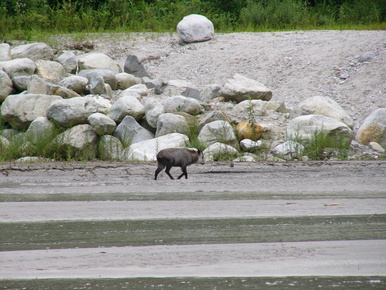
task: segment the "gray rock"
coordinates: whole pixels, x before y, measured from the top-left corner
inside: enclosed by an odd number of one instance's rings
[[[110,118],[104,114],[100,113],[92,113],[88,118],[88,122],[96,133],[97,135],[102,136],[108,134],[108,135],[112,135],[116,128],[117,127],[115,122]]]
[[[11,144],[11,142],[5,137],[1,135],[0,136],[0,149],[3,150],[7,150],[8,148]]]
[[[1,111],[3,120],[11,124],[14,129],[20,130],[27,129],[31,122],[38,117],[45,117],[47,108],[53,103],[62,100],[62,98],[58,96],[47,95],[41,94],[21,94],[17,95],[10,95],[6,98],[1,107]]]
[[[122,121],[125,116],[130,116],[134,117],[134,119],[138,120],[142,118],[145,114],[144,107],[138,100],[136,97],[132,96],[124,96],[115,101],[111,107],[109,115],[109,117],[118,123]]]
[[[7,96],[12,93],[13,89],[13,85],[12,81],[9,77],[4,71],[0,70],[0,103],[4,101]]]
[[[152,128],[156,128],[157,126],[157,121],[159,116],[165,112],[164,108],[160,102],[157,99],[153,98],[148,98],[145,103],[144,109],[145,111],[145,117],[147,122]]]
[[[171,113],[176,112],[185,112],[192,115],[196,115],[200,113],[203,109],[203,108],[197,99],[189,98],[182,96],[171,96],[173,97],[169,97],[160,103],[164,106],[165,112]]]
[[[368,144],[371,142],[376,142],[380,144],[384,148],[386,148],[386,108],[379,108],[371,113],[364,121],[360,127],[357,132],[356,138],[360,143],[364,144]]]
[[[189,43],[195,42],[206,41],[214,38],[214,27],[212,22],[204,16],[195,14],[192,14],[185,17],[178,23],[177,27],[177,31],[179,36],[184,42]]]
[[[11,49],[12,58],[14,59],[19,58],[28,58],[35,61],[36,60],[52,60],[54,55],[54,52],[52,48],[48,45],[44,43],[30,43],[32,44],[28,44],[17,46]]]
[[[198,138],[199,141],[207,145],[210,145],[217,142],[231,144],[237,143],[236,137],[233,130],[232,126],[228,122],[224,121],[218,120],[205,125],[200,131]]]
[[[130,87],[139,84],[141,84],[141,79],[131,74],[129,74],[124,72],[116,75],[117,85],[117,89],[122,90],[128,89]]]
[[[132,161],[156,161],[156,157],[157,153],[163,149],[170,148],[174,148],[185,147],[189,139],[187,136],[179,133],[174,133],[166,135],[136,143],[125,149],[123,153],[123,160]]]
[[[287,141],[283,143],[276,146],[272,151],[273,154],[278,156],[287,160],[289,160],[295,157],[298,157],[302,155],[304,150],[304,146],[301,144],[297,142],[291,141]]]
[[[152,139],[154,138],[154,134],[144,128],[131,116],[126,116],[122,121],[117,127],[113,135],[113,136],[117,138],[124,144],[132,144],[140,142],[146,140]]]
[[[370,62],[374,59],[375,55],[375,53],[371,51],[367,51],[369,52],[365,52],[361,54],[358,60],[358,61],[362,63],[365,62]]]
[[[47,85],[45,81],[43,79],[36,75],[32,75],[27,84],[27,90],[29,94],[47,94]]]
[[[53,103],[48,107],[47,112],[47,117],[54,122],[64,127],[71,127],[78,124],[86,124],[88,118],[91,114],[99,112],[99,113],[108,114],[111,105],[110,101],[109,101],[101,97],[89,95],[84,97],[76,97],[68,99],[62,99]]]
[[[164,135],[166,135],[172,133],[179,133],[187,135],[189,132],[189,125],[185,118],[182,116],[170,113],[164,113],[166,114],[162,114],[158,117],[157,126],[157,130],[155,136],[158,137]]]
[[[220,97],[223,97],[225,101],[234,101],[239,102],[250,99],[259,99],[263,100],[268,101],[272,98],[272,94],[271,90],[262,84],[255,80],[253,80],[238,74],[234,75],[234,76],[227,80],[223,87],[221,88]]]
[[[202,118],[199,123],[198,125],[200,129],[201,128],[205,126],[205,125],[214,121],[216,121],[220,120],[225,121],[229,123],[231,122],[231,120],[224,111],[211,111],[203,117]]]
[[[171,80],[164,84],[162,90],[164,95],[170,96],[174,96],[179,95],[188,94],[187,92],[191,90],[195,90],[199,91],[197,87],[191,83],[183,80]]]
[[[244,139],[240,141],[240,145],[241,149],[248,152],[252,152],[257,150],[262,147],[263,143],[261,140],[254,141],[250,139]]]
[[[385,153],[385,149],[379,144],[376,142],[370,142],[369,145],[372,149],[376,151],[381,153]]]
[[[8,75],[11,79],[12,79],[17,76],[25,76],[32,75],[35,73],[36,67],[35,63],[30,59],[28,58],[20,58],[18,59],[14,59],[3,63],[3,69]]]
[[[8,43],[1,43],[0,46],[0,61],[7,61],[12,59],[11,51],[10,46]]]
[[[102,68],[98,69],[91,69],[83,70],[78,73],[78,76],[81,76],[86,78],[89,80],[90,80],[93,74],[96,73],[100,74],[103,78],[104,82],[110,85],[113,90],[116,90],[117,88],[117,83],[116,74],[115,70],[108,68]]]
[[[31,75],[26,76],[22,75],[24,76],[17,76],[13,77],[13,84],[16,89],[20,91],[24,91],[27,90],[28,83],[32,77]]]
[[[316,96],[307,99],[299,104],[295,110],[298,114],[303,115],[322,115],[334,118],[344,123],[351,128],[355,125],[353,120],[337,102],[328,97],[320,96]]]
[[[200,93],[200,100],[204,102],[208,102],[211,100],[216,98],[220,96],[220,94],[221,86],[217,84],[213,84],[208,86]]]
[[[88,160],[96,158],[98,137],[90,125],[86,124],[78,125],[67,130],[60,134],[52,140],[52,145],[57,153],[62,153],[67,159],[70,154],[71,157],[83,160]]]
[[[110,135],[105,135],[103,136],[102,136],[98,145],[99,157],[100,159],[105,160],[121,160],[122,158],[122,154],[124,149],[122,144],[120,140]]]
[[[142,78],[143,82],[149,90],[150,89],[154,89],[154,92],[157,94],[162,94],[166,85],[163,81],[156,79],[151,79],[147,77],[143,77],[145,78]]]
[[[41,140],[46,140],[54,135],[55,131],[55,125],[51,122],[45,117],[37,117],[36,119],[32,121],[27,130],[26,133],[27,138],[34,144],[38,143],[40,139]]]
[[[36,68],[36,74],[45,80],[58,80],[66,76],[66,72],[64,68],[60,63],[53,61],[41,60],[37,60],[36,62],[35,60]]]
[[[60,86],[65,87],[79,94],[83,94],[85,91],[86,87],[88,83],[88,79],[84,77],[80,76],[73,75],[63,79],[59,83]]]
[[[79,70],[98,69],[104,68],[108,68],[114,70],[116,74],[122,72],[122,70],[118,63],[113,60],[108,56],[103,53],[97,52],[92,52],[84,55],[78,56],[77,61],[78,59],[78,64]]]
[[[77,70],[77,61],[76,57],[74,53],[70,51],[67,51],[63,53],[57,58],[57,60],[64,68],[67,73],[75,74]]]
[[[124,72],[135,76],[141,78],[145,77],[149,77],[149,76],[141,62],[139,60],[137,56],[133,55],[129,55],[126,60],[124,66]]]
[[[218,142],[216,142],[207,147],[203,152],[206,161],[210,161],[222,159],[233,159],[238,153],[238,151],[233,147],[229,145]]]
[[[87,86],[86,85],[86,89],[90,94],[97,95],[101,95],[106,94],[107,91],[106,90],[104,80],[102,76],[98,73],[94,72],[96,73],[92,73],[89,77],[89,82]]]
[[[334,118],[329,117],[321,115],[308,115],[304,116],[300,116],[291,120],[287,127],[287,138],[304,141],[311,141],[315,138],[315,134],[321,133],[331,138],[335,144],[350,144],[353,137],[353,133],[351,129],[345,124]]]
[[[46,89],[48,94],[61,96],[61,97],[66,99],[70,98],[79,97],[79,94],[65,87],[64,87],[50,83],[47,83]]]
[[[120,96],[122,97],[125,96],[133,96],[133,93],[137,94],[141,96],[147,96],[149,91],[148,92],[148,88],[143,84],[139,84],[132,86],[128,88],[121,92]]]

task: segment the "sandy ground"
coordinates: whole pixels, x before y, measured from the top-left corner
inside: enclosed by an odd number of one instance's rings
[[[377,108],[386,107],[386,31],[295,31],[291,32],[243,33],[216,34],[214,39],[206,42],[181,45],[176,34],[158,34],[150,33],[138,34],[90,35],[90,41],[95,44],[95,49],[106,53],[123,66],[128,54],[137,55],[142,61],[151,77],[166,81],[180,79],[188,81],[202,89],[211,84],[224,84],[227,79],[237,73],[261,82],[270,88],[274,94],[272,100],[285,102],[286,106],[291,109],[307,98],[319,95],[328,96],[338,102],[355,121],[356,130],[366,117]],[[374,59],[370,62],[359,62],[359,57],[365,52],[374,52]]]
[[[386,161],[355,161],[343,162],[235,163],[213,163],[189,166],[189,180],[170,180],[163,172],[157,181],[152,180],[156,165],[152,163],[136,164],[123,163],[83,162],[68,163],[0,164],[0,222],[4,225],[11,223],[18,224],[78,221],[97,223],[102,221],[167,220],[171,221],[224,219],[317,217],[360,216],[363,223],[375,216],[386,214]],[[0,253],[0,279],[65,278],[180,277],[218,277],[355,276],[386,276],[386,247],[384,234],[376,234],[383,239],[329,241],[211,244],[132,246],[8,251]],[[171,172],[179,172],[178,167]],[[369,232],[372,238],[375,232]]]

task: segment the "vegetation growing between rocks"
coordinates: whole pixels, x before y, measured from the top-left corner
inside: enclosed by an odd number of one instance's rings
[[[176,26],[183,17],[192,13],[204,15],[210,19],[218,32],[243,31],[255,31],[301,29],[385,29],[386,15],[386,0],[327,0],[323,1],[279,0],[209,0],[169,1],[157,0],[153,1],[143,0],[132,1],[118,0],[23,0],[6,0],[0,2],[0,38],[4,40],[8,38],[30,39],[41,33],[116,32],[142,32],[147,31],[160,32],[175,31]]]

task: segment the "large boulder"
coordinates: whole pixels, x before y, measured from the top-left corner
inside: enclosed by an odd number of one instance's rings
[[[214,36],[214,27],[212,22],[204,16],[195,14],[192,14],[185,17],[178,23],[177,27],[177,31],[179,36],[184,42],[188,43],[204,41],[211,40]]]
[[[58,80],[66,76],[66,72],[64,68],[59,62],[43,60],[37,60],[36,62],[35,60],[36,68],[36,74],[42,78],[46,80]]]
[[[203,151],[203,155],[204,155],[206,161],[228,160],[232,160],[237,156],[238,152],[235,148],[229,145],[218,142],[212,144]]]
[[[78,75],[86,78],[90,81],[93,75],[93,74],[97,73],[98,74],[102,77],[104,82],[110,85],[113,90],[116,90],[117,86],[116,72],[114,69],[108,68],[98,68],[94,69],[87,69],[81,70],[78,74]]]
[[[122,71],[122,70],[118,63],[111,59],[110,57],[103,53],[97,52],[92,52],[87,54],[79,56],[78,59],[78,64],[79,70],[93,69],[102,68],[108,68],[112,69],[117,73],[123,72]]]
[[[123,160],[134,161],[156,161],[156,157],[157,153],[163,149],[170,148],[174,148],[185,147],[189,139],[187,136],[179,133],[173,133],[171,134],[165,135],[155,138],[148,140],[143,141],[133,144],[129,147],[124,150],[123,155]]]
[[[139,78],[131,74],[124,72],[118,74],[116,74],[117,88],[117,89],[122,90],[124,90],[129,88],[132,86],[139,84],[141,84],[141,78]]]
[[[351,143],[353,137],[353,133],[351,129],[345,124],[337,119],[321,115],[308,115],[304,116],[300,116],[293,119],[288,123],[287,130],[287,137],[291,139],[309,142],[310,141],[314,140],[316,135],[320,133],[324,135],[329,137],[332,142],[337,145],[347,145]]]
[[[351,128],[355,125],[353,120],[337,102],[328,97],[320,96],[316,96],[307,99],[300,103],[295,110],[297,112],[301,115],[322,115],[334,118],[344,123]]]
[[[3,69],[8,75],[11,79],[17,76],[27,76],[32,75],[34,74],[36,69],[36,65],[31,59],[27,58],[17,58],[19,59],[15,59],[8,61],[7,61],[2,64],[3,68]]]
[[[189,132],[189,125],[185,118],[182,116],[170,113],[166,113],[164,114],[163,114],[158,117],[157,126],[157,130],[155,136],[158,137],[164,135],[166,135],[172,133],[179,133],[187,135]]]
[[[300,157],[303,153],[304,149],[303,145],[297,142],[293,141],[287,141],[283,143],[276,146],[272,151],[273,154],[283,158],[287,160],[291,159],[295,157]]]
[[[66,99],[68,98],[79,97],[80,97],[80,95],[72,90],[62,86],[56,85],[51,83],[47,83],[46,90],[48,95],[49,94],[54,95],[58,95]]]
[[[136,97],[132,96],[125,96],[120,98],[116,101],[114,103],[111,107],[109,117],[118,123],[122,121],[124,117],[129,116],[135,117],[133,118],[137,120],[138,120],[142,118],[145,114],[144,107],[141,103]]]
[[[152,139],[154,138],[154,134],[149,131],[141,126],[132,116],[126,116],[122,121],[117,127],[113,135],[113,136],[117,138],[124,144],[132,144],[140,142],[146,140]]]
[[[238,142],[237,140],[232,127],[228,122],[220,120],[214,121],[205,125],[200,131],[198,138],[199,141],[207,145],[210,145],[217,142],[233,145]]]
[[[102,136],[98,145],[99,158],[103,160],[121,160],[123,151],[124,149],[122,144],[120,140],[117,138],[110,135],[106,135]]]
[[[174,96],[166,98],[163,102],[162,100],[161,104],[163,105],[165,112],[169,113],[178,112],[184,112],[192,115],[196,115],[200,113],[203,109],[203,108],[199,102],[199,101],[193,98],[190,98],[182,96]]]
[[[141,78],[145,77],[149,77],[149,76],[141,62],[139,60],[137,56],[133,55],[129,55],[126,60],[124,66],[124,72],[135,76],[136,77]]]
[[[109,101],[101,97],[89,95],[84,97],[76,97],[68,99],[62,99],[58,101],[54,102],[48,107],[47,112],[47,116],[49,119],[63,127],[71,127],[78,124],[86,124],[88,118],[91,114],[99,112],[100,113],[107,114],[109,111],[111,105]]]
[[[117,127],[115,122],[110,118],[104,114],[100,113],[92,113],[88,118],[88,122],[93,128],[97,135],[102,136],[107,134],[112,135],[116,128]]]
[[[8,95],[12,93],[13,89],[13,85],[12,81],[9,77],[4,71],[0,70],[0,103],[5,100],[5,99]]]
[[[46,109],[52,104],[63,99],[59,96],[48,95],[42,94],[21,94],[17,95],[10,95],[6,98],[1,107],[1,111],[3,120],[11,124],[14,129],[21,130],[27,129],[30,124],[34,120],[38,117],[46,117]]]
[[[26,132],[26,135],[29,141],[30,141],[34,144],[38,143],[39,141],[43,141],[43,142],[49,139],[54,136],[55,130],[55,125],[45,117],[37,117],[36,119],[32,121]]]
[[[263,100],[268,101],[272,98],[272,94],[271,90],[264,85],[257,81],[246,77],[236,73],[233,77],[229,78],[221,89],[220,96],[224,98],[225,101],[234,101],[239,102],[250,99],[259,99]]]
[[[64,68],[67,73],[72,73],[72,74],[76,73],[77,67],[77,61],[76,57],[74,53],[70,51],[67,51],[63,53],[57,58],[57,60]]]
[[[147,96],[149,91],[145,84],[136,84],[122,91],[120,95],[121,97],[131,95],[131,96],[137,94],[140,96]]]
[[[0,61],[7,61],[12,59],[11,50],[10,45],[7,43],[1,43],[0,46]]]
[[[360,143],[365,144],[369,144],[370,142],[374,142],[379,143],[386,150],[386,108],[379,108],[373,112],[365,119],[363,123],[358,130],[356,138]]]
[[[176,96],[181,95],[185,97],[192,97],[189,95],[193,95],[195,99],[199,99],[200,95],[200,92],[196,86],[189,82],[184,80],[171,80],[167,82],[167,83],[163,85],[163,89],[162,90],[164,95],[172,96]],[[196,92],[194,93],[191,92]]]
[[[156,128],[157,126],[157,121],[159,116],[165,112],[163,105],[155,98],[148,98],[145,103],[144,109],[145,111],[145,117],[147,122],[152,128]]]
[[[51,144],[51,150],[54,150],[51,153],[58,155],[65,158],[71,157],[83,160],[88,160],[96,158],[97,150],[98,137],[91,126],[87,124],[81,124],[73,127],[67,130],[55,137]]]
[[[47,92],[47,83],[42,78],[37,75],[32,75],[29,80],[27,84],[27,92],[30,94],[52,94]]]
[[[79,94],[83,94],[85,91],[86,87],[88,83],[88,79],[84,77],[75,75],[73,75],[66,78],[62,79],[59,83],[60,86],[65,87]]]
[[[30,43],[32,44],[28,44],[17,46],[11,49],[12,58],[14,59],[19,58],[28,58],[35,61],[40,59],[47,60],[52,60],[54,56],[54,50],[48,45],[44,43]]]

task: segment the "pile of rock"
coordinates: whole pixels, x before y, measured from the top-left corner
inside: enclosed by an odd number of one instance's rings
[[[271,101],[272,91],[259,82],[237,74],[230,78],[222,85],[214,84],[201,89],[186,81],[176,80],[163,81],[151,79],[142,64],[135,55],[129,55],[123,68],[107,55],[99,52],[93,52],[76,55],[73,50],[58,53],[45,43],[32,43],[11,48],[8,44],[0,44],[0,99],[2,120],[12,128],[0,131],[0,149],[5,151],[15,136],[32,142],[60,127],[62,131],[52,142],[57,150],[66,150],[90,159],[152,161],[160,149],[187,146],[192,136],[192,128],[199,129],[197,140],[206,147],[204,152],[206,160],[215,159],[223,155],[233,156],[239,160],[257,160],[256,152],[264,152],[264,159],[274,159],[278,157],[286,159],[302,156],[305,142],[311,140],[316,132],[322,132],[340,142],[351,144],[352,148],[365,148],[375,156],[383,154],[386,147],[386,108],[376,110],[365,121],[357,132],[355,141],[352,118],[332,99],[320,96],[312,97],[301,103],[293,110],[287,110],[284,102]]]

